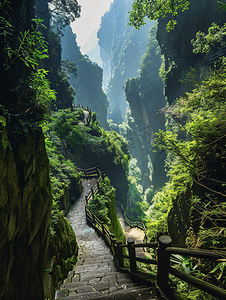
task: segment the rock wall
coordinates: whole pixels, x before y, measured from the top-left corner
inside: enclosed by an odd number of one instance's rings
[[[76,40],[76,34],[73,34],[72,30],[70,26],[66,26],[62,40],[62,60],[68,60],[71,62],[75,62],[77,70],[77,77],[74,77],[73,74],[70,74],[70,82],[73,87],[76,90],[75,103],[90,107],[92,111],[96,112],[98,120],[103,127],[107,129],[108,128],[107,119],[107,112],[108,102],[107,97],[102,88],[102,83],[103,71],[101,67],[94,63],[89,59],[87,55],[83,55],[80,51],[79,47]]]
[[[203,55],[198,55],[193,53],[193,48],[191,43],[191,39],[195,39],[195,36],[198,31],[207,32],[212,22],[216,22],[221,26],[224,24],[223,13],[217,9],[220,5],[217,1],[205,0],[191,0],[190,2],[189,9],[182,13],[179,13],[177,19],[178,24],[173,31],[169,32],[166,31],[166,25],[170,18],[164,18],[159,20],[157,35],[157,39],[165,59],[165,69],[166,73],[165,90],[165,95],[167,96],[169,104],[172,104],[174,100],[193,88],[193,86],[187,83],[183,84],[179,83],[179,79],[182,79],[191,67],[196,68],[198,78],[200,72],[200,68],[207,64],[203,60]]]
[[[127,137],[130,141],[129,148],[133,157],[137,158],[139,166],[142,172],[142,184],[145,189],[153,185],[155,190],[163,186],[166,180],[164,165],[165,154],[159,152],[153,153],[152,148],[154,136],[154,133],[160,129],[164,129],[165,121],[164,115],[158,111],[165,106],[165,98],[163,92],[164,85],[162,80],[159,76],[159,71],[161,64],[161,55],[158,43],[156,39],[156,26],[153,26],[150,31],[148,40],[148,44],[146,52],[142,60],[140,68],[140,73],[139,77],[127,79],[125,86],[125,90],[126,98],[129,103],[131,111],[131,115],[128,120],[128,124],[130,128],[127,133]],[[147,155],[150,155],[152,163],[152,176],[151,180],[149,179],[150,173]]]
[[[139,62],[142,56],[146,52],[148,34],[150,27],[154,24],[150,24],[149,22],[138,31],[134,28],[128,25],[129,19],[128,11],[131,10],[133,0],[114,0],[109,9],[102,18],[100,28],[97,34],[104,73],[103,82],[104,87],[107,92],[107,96],[109,100],[108,118],[113,120],[115,122],[121,122],[126,120],[126,112],[127,104],[123,89],[124,84],[129,77],[138,76]]]
[[[8,135],[9,128],[4,117],[0,115],[0,167],[1,171],[0,180],[0,280],[0,299],[8,300],[17,299],[42,299],[43,295],[43,280],[42,271],[44,258],[49,237],[49,227],[51,219],[52,199],[50,187],[49,172],[49,165],[46,153],[43,134],[41,129],[29,130],[29,124],[16,122]]]
[[[169,103],[172,104],[176,98],[180,98],[184,93],[192,90],[193,86],[187,82],[181,84],[178,80],[184,78],[186,73],[190,72],[190,67],[195,68],[197,72],[196,79],[199,80],[201,75],[201,68],[206,68],[211,63],[205,60],[202,54],[194,54],[191,40],[195,38],[197,32],[200,31],[208,33],[208,29],[213,22],[218,23],[221,27],[224,23],[224,16],[221,11],[216,9],[221,5],[217,1],[205,0],[190,0],[189,9],[182,13],[179,13],[177,19],[178,23],[175,29],[168,33],[165,28],[169,20],[167,17],[159,20],[157,35],[157,39],[165,59],[165,69],[166,73],[165,88],[165,94]],[[190,224],[190,220],[188,200],[191,198],[191,194],[187,193],[185,194],[183,199],[178,199],[173,203],[173,207],[170,211],[168,218],[168,227],[169,233],[173,240],[175,245],[184,247]]]

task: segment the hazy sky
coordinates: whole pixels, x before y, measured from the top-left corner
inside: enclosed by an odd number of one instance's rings
[[[82,7],[81,16],[80,18],[75,20],[71,25],[73,32],[77,34],[77,40],[79,47],[83,47],[85,43],[91,34],[95,29],[98,29],[101,21],[101,18],[108,9],[109,9],[110,5],[113,1],[114,0],[78,0],[79,5],[83,6]]]

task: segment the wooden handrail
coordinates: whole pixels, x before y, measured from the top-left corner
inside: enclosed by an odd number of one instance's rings
[[[169,273],[192,285],[197,288],[202,290],[220,299],[226,299],[226,290],[220,288],[212,284],[203,281],[193,276],[184,273],[174,268],[170,267],[170,258],[171,254],[184,254],[182,255],[214,260],[224,258],[226,257],[226,251],[209,250],[180,248],[178,247],[171,247],[172,239],[168,236],[160,236],[159,241],[157,242],[135,244],[131,238],[128,239],[127,244],[123,244],[114,237],[105,226],[95,215],[91,213],[87,207],[88,203],[92,198],[94,194],[99,192],[99,185],[95,184],[92,188],[92,190],[86,197],[86,202],[85,209],[87,221],[91,223],[105,239],[111,249],[119,268],[124,266],[124,259],[128,259],[130,262],[130,271],[136,272],[136,262],[140,262],[157,265],[158,268],[157,273],[157,282],[160,288],[166,288],[168,285],[168,281]],[[157,248],[157,260],[155,259],[136,257],[135,249],[140,247]],[[98,181],[105,175],[96,167],[96,170],[99,176]],[[129,255],[123,254],[122,249],[126,247],[128,248]],[[140,222],[129,222],[137,224]]]
[[[218,259],[226,258],[226,251],[209,250],[205,250],[199,249],[198,250],[194,249],[183,248],[175,247],[167,247],[165,251],[171,254],[176,254],[188,256],[200,258],[213,259],[213,260]]]
[[[159,244],[158,242],[151,242],[149,243],[141,243],[135,244],[131,247],[138,248],[144,248],[142,247],[149,248],[157,248]]]
[[[226,298],[226,290],[220,288],[215,286],[216,285],[211,284],[193,276],[186,274],[178,270],[171,267],[169,267],[169,273],[192,285],[197,288],[202,290],[212,295],[213,296],[223,300],[224,299],[225,300]]]

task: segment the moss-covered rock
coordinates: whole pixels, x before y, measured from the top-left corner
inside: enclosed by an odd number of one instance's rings
[[[67,278],[68,273],[76,262],[77,261],[78,247],[75,234],[68,220],[64,215],[64,211],[56,211],[57,216],[56,221],[52,224],[52,228],[50,237],[50,241],[44,266],[43,270],[44,272],[44,287],[45,297],[49,297],[50,299],[54,299],[55,290],[58,286],[59,281],[62,281],[66,276]]]
[[[0,235],[0,299],[42,299],[43,294],[42,269],[45,254],[48,241],[48,232],[51,219],[52,199],[50,187],[49,172],[49,165],[46,153],[43,134],[41,128],[38,128],[28,131],[26,135],[23,131],[23,139],[16,145],[9,142],[8,135],[9,126],[7,124],[5,119],[1,115],[0,120],[0,167],[1,171],[0,180],[0,224],[1,228]]]

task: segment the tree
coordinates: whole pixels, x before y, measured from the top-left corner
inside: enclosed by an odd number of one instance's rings
[[[130,26],[134,26],[138,30],[142,25],[146,24],[145,21],[145,17],[149,17],[149,21],[158,19],[161,17],[167,17],[169,13],[173,16],[173,20],[170,20],[167,24],[167,30],[169,31],[173,29],[177,23],[178,22],[174,19],[178,14],[179,11],[184,11],[189,8],[188,7],[190,3],[190,1],[184,0],[134,0],[133,4],[132,5],[132,11],[130,12],[129,23]]]
[[[81,7],[78,3],[77,0],[49,0],[49,10],[52,16],[54,23],[58,28],[61,31],[65,26],[70,24],[71,22],[75,21],[75,19],[80,17]]]
[[[44,1],[39,1],[37,0],[36,3],[36,12],[41,13],[41,15],[45,15],[48,11],[51,14],[53,25],[57,33],[62,35],[62,31],[64,27],[68,25],[76,19],[80,17],[81,7],[78,3],[77,0],[45,0],[48,5],[48,9],[46,8],[45,7],[44,11],[40,11],[37,7],[41,7],[44,5],[39,5]]]

